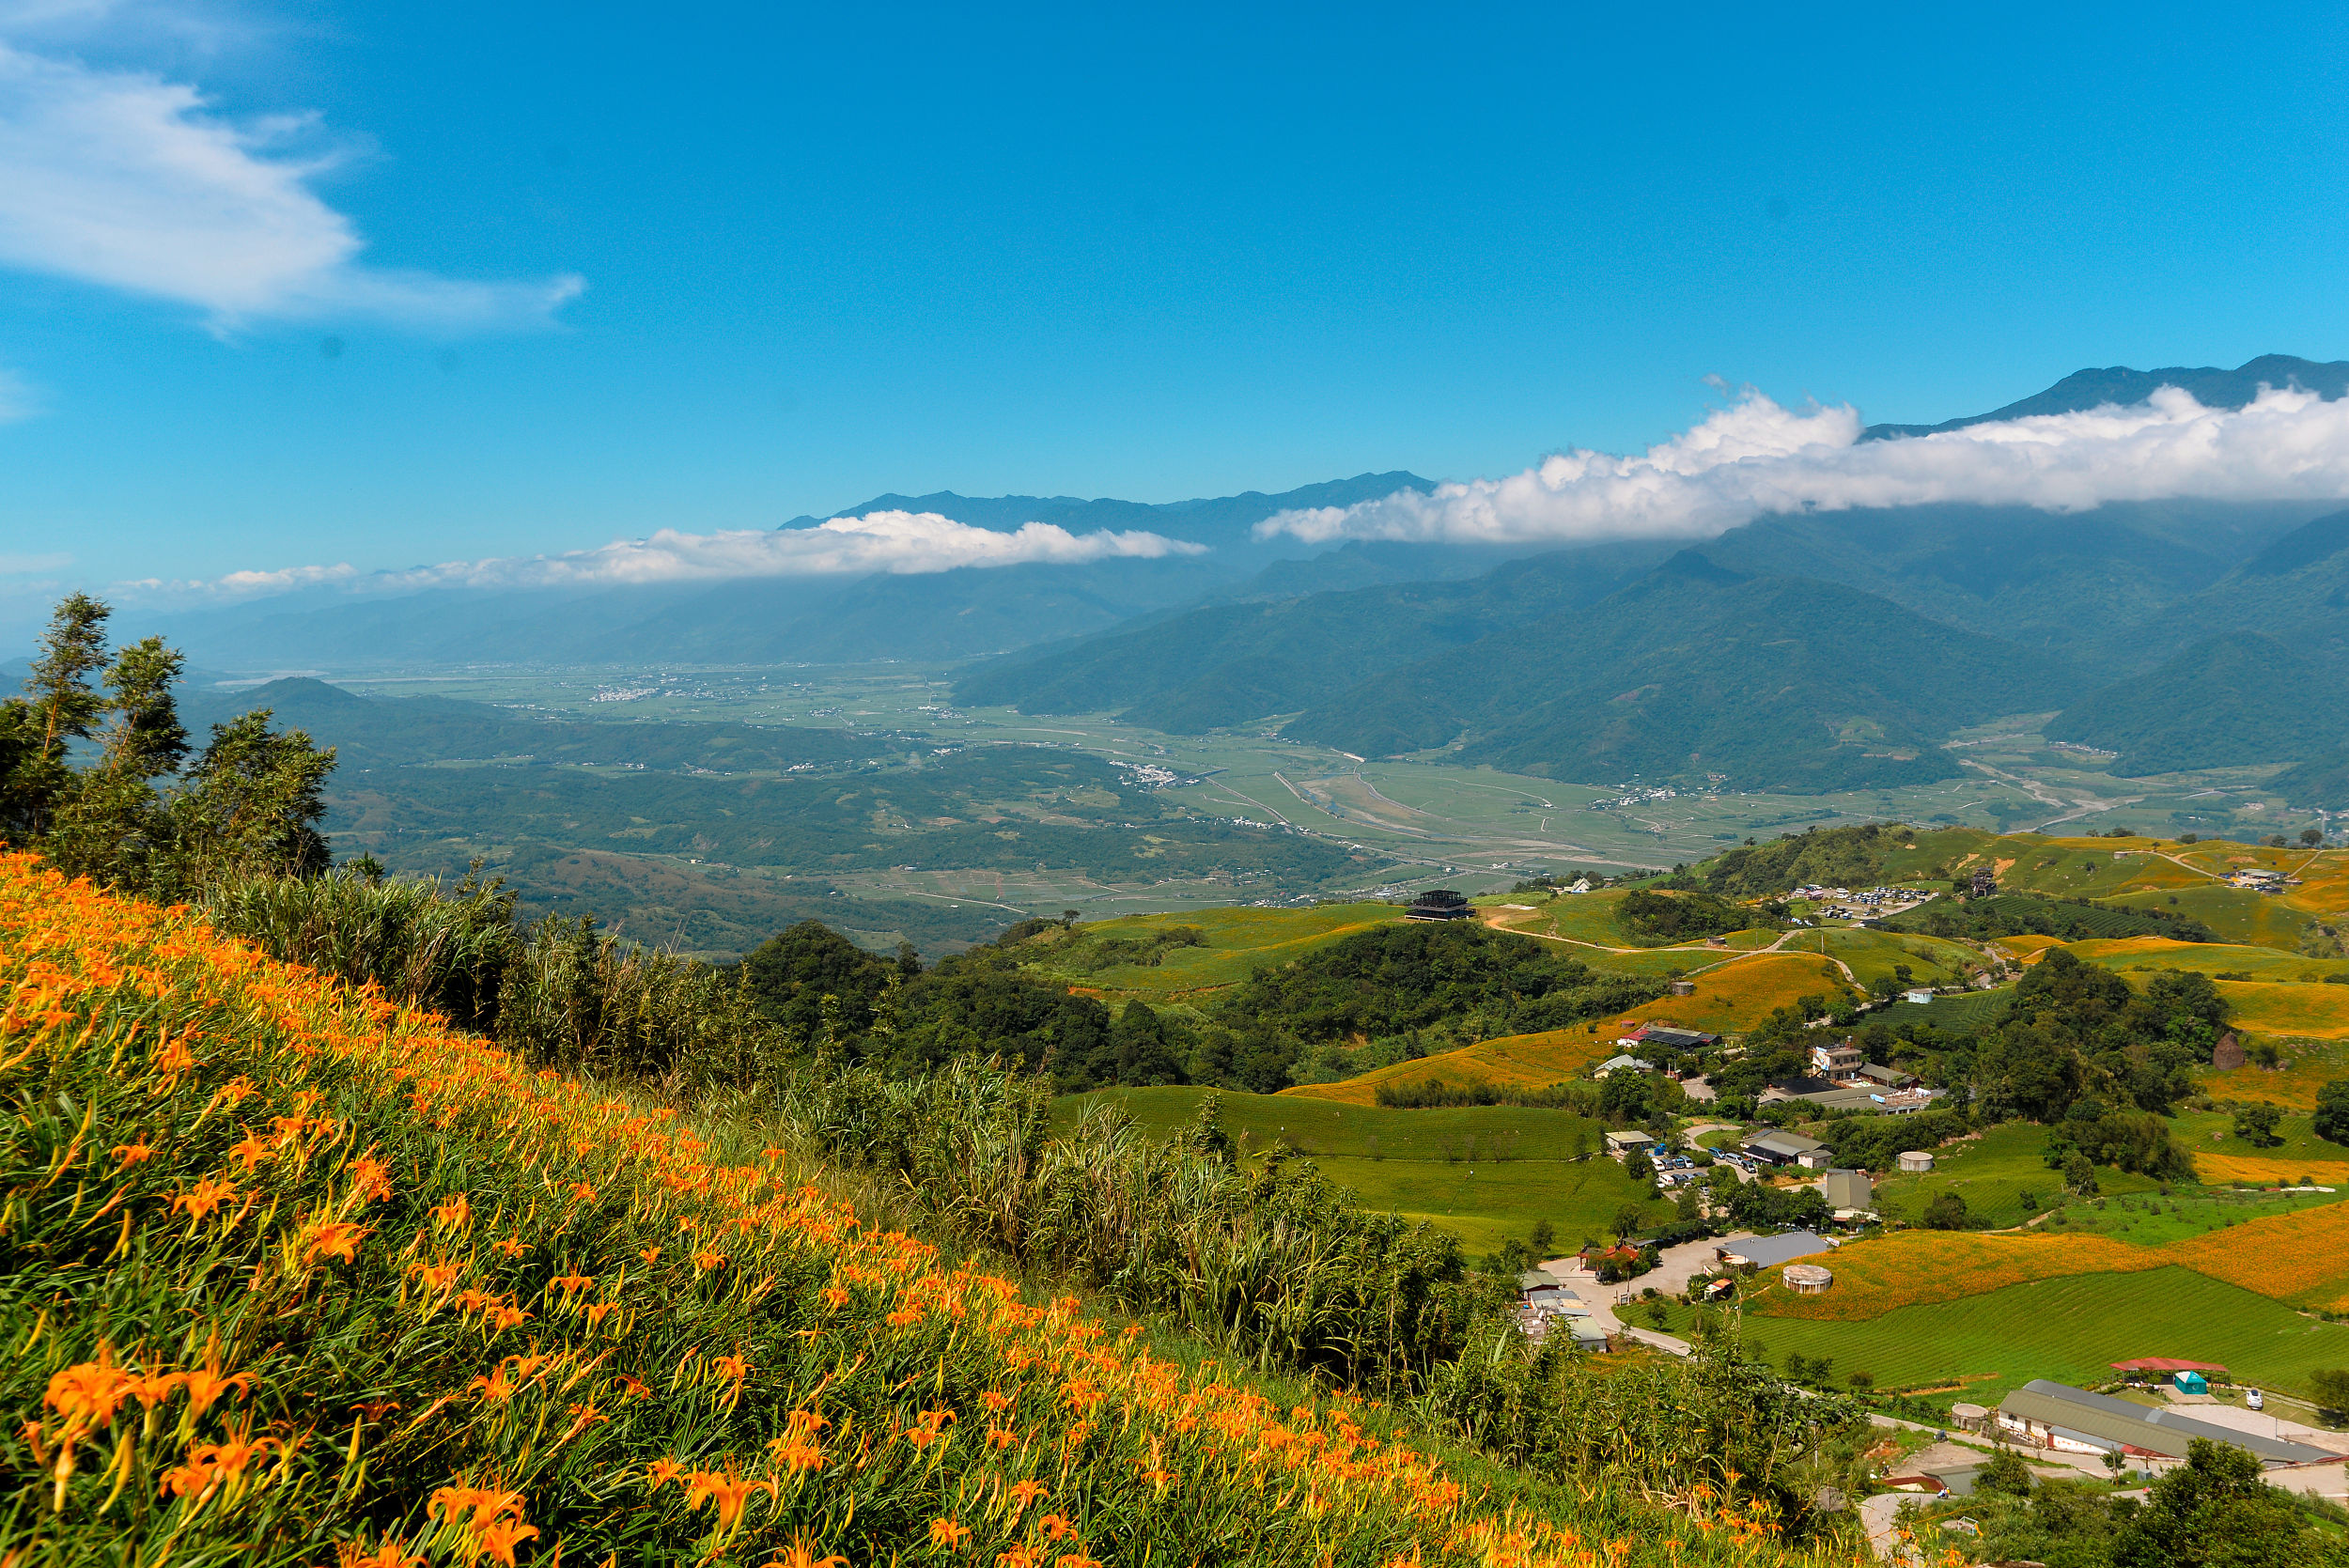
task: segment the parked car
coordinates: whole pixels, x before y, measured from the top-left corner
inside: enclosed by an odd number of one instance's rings
[[[2249,1388],[2246,1393],[2246,1405],[2250,1410],[2257,1411],[2263,1409],[2263,1395],[2258,1388]]]

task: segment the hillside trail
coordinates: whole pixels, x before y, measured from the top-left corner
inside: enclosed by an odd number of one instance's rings
[[[1505,924],[1502,910],[1484,910],[1485,924],[1494,929],[1607,954],[1634,955],[1664,953],[1712,954],[1713,949],[1688,946],[1643,947],[1615,946],[1519,928]],[[1805,933],[1800,929],[1789,929],[1766,947],[1737,951],[1683,971],[1683,978],[1691,978],[1744,960],[1782,953],[1788,941]],[[1858,981],[1847,964],[1828,954],[1818,955],[1836,966],[1847,981],[1858,987]]]

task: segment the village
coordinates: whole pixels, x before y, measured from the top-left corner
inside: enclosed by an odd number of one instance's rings
[[[1657,1236],[1619,1235],[1531,1265],[1519,1275],[1517,1323],[1535,1343],[1561,1337],[1580,1353],[1695,1355],[1697,1343],[1664,1329],[1667,1303],[1694,1310],[1701,1333],[1740,1335],[1747,1298],[1765,1290],[1813,1297],[1833,1290],[1837,1250],[1887,1227],[1869,1172],[1837,1165],[1828,1142],[1766,1122],[1741,1126],[1702,1115],[1711,1096],[1702,1078],[1690,1073],[1679,1083],[1696,1115],[1666,1133],[1637,1126],[1605,1134],[1604,1154],[1665,1194],[1697,1192],[1702,1234],[1676,1240],[1669,1224]],[[1875,1411],[1872,1422],[1907,1437],[1860,1509],[1872,1539],[1882,1545],[1919,1505],[1965,1498],[1999,1454],[2013,1454],[2038,1476],[2092,1479],[2132,1491],[2187,1463],[2197,1441],[2224,1441],[2254,1455],[2271,1485],[2337,1503],[2349,1499],[2349,1435],[2279,1413],[2260,1387],[2237,1385],[2225,1363],[2147,1355],[2111,1362],[2109,1378],[2091,1388],[2036,1376],[1989,1405],[1958,1400],[1932,1423]],[[1760,1103],[1807,1102],[1823,1110],[1911,1116],[1944,1095],[1900,1070],[1869,1063],[1856,1041],[1837,1038],[1812,1047],[1807,1077],[1774,1082]],[[1615,1041],[1620,1052],[1591,1070],[1599,1080],[1622,1073],[1671,1073],[1657,1063],[1687,1062],[1720,1046],[1718,1036],[1667,1023],[1626,1023]],[[1720,1229],[1734,1206],[1719,1196],[1725,1178],[1767,1189],[1808,1216],[1801,1224]],[[1893,1162],[1903,1177],[1932,1173],[1937,1157],[1929,1147],[1903,1150]]]

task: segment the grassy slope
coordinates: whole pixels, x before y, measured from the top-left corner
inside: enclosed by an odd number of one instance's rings
[[[1157,1358],[1066,1301],[1030,1306],[1018,1284],[946,1265],[930,1246],[857,1217],[739,1125],[678,1126],[672,1114],[526,1068],[502,1052],[225,943],[184,920],[68,887],[15,856],[0,861],[0,975],[9,982],[0,1181],[13,1226],[0,1265],[0,1298],[48,1306],[0,1372],[9,1506],[0,1512],[0,1557],[31,1565],[117,1561],[168,1536],[179,1563],[291,1568],[398,1541],[439,1560],[692,1562],[848,1550],[857,1561],[894,1560],[959,1529],[972,1560],[1183,1560],[1485,1563],[1495,1536],[1488,1506],[1412,1449],[1362,1437],[1357,1416],[1391,1431],[1384,1415],[1275,1382],[1272,1399],[1201,1357]],[[1610,1497],[1579,1502],[1470,1465],[1531,1509],[1531,1563],[1577,1561]],[[1660,1514],[1629,1527],[1630,1561],[1728,1560],[1728,1544]],[[146,1423],[124,1381],[127,1366],[229,1378],[200,1405],[166,1382]],[[1312,1492],[1315,1508],[1265,1508],[1265,1485]],[[1579,1542],[1548,1526],[1579,1514]]]
[[[1482,1079],[1496,1084],[1532,1090],[1573,1079],[1618,1050],[1610,1026],[1589,1026],[1496,1038],[1465,1048],[1380,1068],[1334,1083],[1301,1086],[1283,1091],[1280,1098],[1313,1098],[1365,1107],[1375,1106],[1378,1086],[1420,1083],[1438,1079],[1455,1085]]]
[[[1222,1126],[1258,1153],[1281,1142],[1313,1157],[1324,1172],[1354,1191],[1365,1206],[1430,1220],[1460,1235],[1472,1250],[1486,1250],[1512,1237],[1523,1238],[1542,1219],[1552,1223],[1564,1249],[1599,1234],[1626,1203],[1642,1203],[1645,1217],[1661,1219],[1672,1211],[1668,1203],[1644,1203],[1645,1184],[1632,1182],[1610,1159],[1577,1157],[1599,1145],[1598,1125],[1563,1110],[1503,1107],[1390,1110],[1292,1093],[1274,1096],[1221,1094]],[[1102,1091],[1057,1101],[1056,1117],[1071,1121],[1087,1107],[1112,1104],[1128,1111],[1144,1129],[1169,1133],[1190,1123],[1206,1091],[1184,1088]]]
[[[2110,1362],[2141,1357],[2162,1356],[2223,1363],[2238,1381],[2305,1393],[2310,1371],[2349,1363],[2349,1327],[2320,1322],[2241,1288],[2173,1266],[2137,1273],[2072,1276],[2020,1284],[1959,1300],[1902,1308],[1860,1323],[1747,1316],[1746,1340],[1779,1359],[1790,1353],[1832,1358],[1837,1377],[1869,1371],[1882,1389],[1962,1387],[1956,1397],[1989,1405],[2033,1377],[2093,1386],[2111,1378]],[[1680,1306],[1669,1321],[1684,1328],[1692,1313]]]
[[[1930,1201],[1943,1191],[1954,1191],[1967,1202],[1969,1213],[1996,1227],[2020,1224],[2061,1193],[2061,1175],[2047,1169],[2042,1157],[2046,1129],[2023,1124],[2003,1124],[1968,1140],[1935,1150],[1935,1171],[1923,1175],[1885,1174],[1875,1183],[1879,1203],[1885,1213],[1916,1219]],[[2157,1185],[2149,1179],[2100,1168],[2099,1185],[2108,1191],[2150,1191]],[[2017,1194],[2028,1191],[2039,1200],[2039,1205],[2026,1210]]]
[[[1117,1001],[1140,999],[1151,1004],[1205,1001],[1221,989],[1243,982],[1254,969],[1283,963],[1357,932],[1400,919],[1400,909],[1390,904],[1354,903],[1299,909],[1212,908],[1128,917],[1079,926],[1081,935],[1134,940],[1177,926],[1198,926],[1207,945],[1164,949],[1159,965],[1117,965],[1086,974],[1054,967],[1052,941],[1040,941],[1020,953],[1041,973],[1067,981],[1072,986]]]

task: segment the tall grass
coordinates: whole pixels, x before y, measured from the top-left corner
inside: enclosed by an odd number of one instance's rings
[[[770,1069],[785,1044],[775,1027],[758,1017],[739,971],[731,977],[703,963],[618,941],[585,920],[550,917],[523,931],[514,925],[515,897],[502,887],[468,879],[450,889],[434,878],[375,880],[342,872],[321,877],[223,879],[207,893],[201,908],[217,929],[251,940],[272,955],[357,986],[372,984],[397,1004],[418,1007],[506,1043],[536,1063],[589,1072],[740,1084]]]
[[[278,959],[303,965],[356,986],[371,983],[398,1004],[438,1012],[461,1028],[494,1031],[502,984],[516,953],[513,893],[469,879],[450,889],[435,878],[372,879],[345,871],[315,877],[270,877],[218,879],[199,902],[215,929],[251,940]]]
[[[1219,1368],[1164,1361],[1085,1315],[869,1222],[780,1150],[732,1146],[730,1132],[521,1062],[430,1017],[218,938],[188,917],[120,901],[0,857],[0,1560],[23,1567],[136,1562],[280,1568],[607,1562],[773,1565],[926,1560],[1078,1568],[1115,1562],[1548,1565],[1791,1561],[1766,1514],[1699,1492],[1667,1514],[1606,1486],[1495,1513],[1423,1452],[1377,1435],[1355,1401],[1317,1396],[1284,1410]]]

